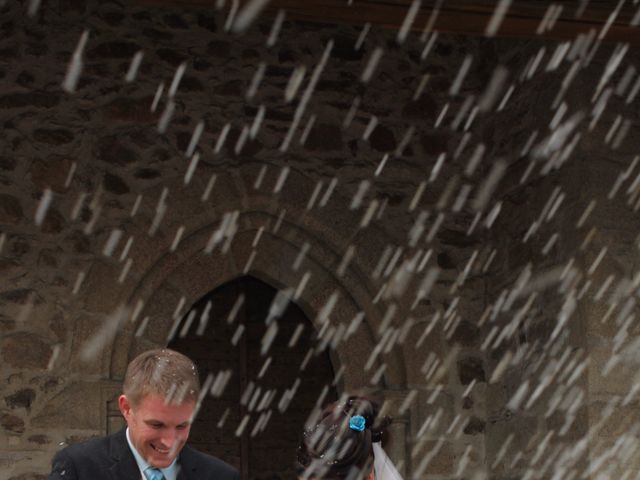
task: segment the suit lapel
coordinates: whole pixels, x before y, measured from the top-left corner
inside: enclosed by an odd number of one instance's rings
[[[178,464],[179,468],[177,478],[177,480],[193,480],[197,478],[196,468],[192,460],[191,456],[190,447],[185,446],[180,453],[178,459]]]
[[[140,480],[141,474],[138,466],[127,442],[125,430],[124,429],[111,437],[110,454],[113,463],[109,470],[113,480]]]
[[[185,469],[181,467],[179,467],[177,478],[177,480],[189,480],[189,476],[187,474]]]

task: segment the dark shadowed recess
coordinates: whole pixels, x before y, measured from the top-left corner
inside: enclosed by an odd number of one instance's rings
[[[261,352],[262,339],[267,331],[266,319],[277,290],[264,282],[250,276],[245,276],[223,284],[196,302],[182,320],[169,347],[185,353],[196,362],[203,383],[210,373],[215,377],[225,371],[233,372],[221,396],[206,396],[191,432],[190,445],[218,457],[239,468],[243,479],[292,479],[296,477],[293,468],[296,449],[305,421],[328,385],[323,403],[335,400],[338,396],[333,385],[334,371],[328,352],[314,353],[302,371],[301,366],[309,351],[316,348],[316,333],[312,324],[300,308],[292,301],[277,321],[278,329],[274,340],[265,356]],[[296,384],[298,378],[300,385],[285,410],[282,396]],[[299,324],[305,326],[296,344],[290,348],[290,341]],[[245,300],[231,321],[230,314],[242,294]],[[264,396],[276,391],[267,408],[260,409]],[[261,423],[269,410],[271,414],[264,430],[260,428]],[[239,329],[244,330],[234,345],[232,341]],[[244,418],[248,418],[242,431],[237,431]],[[210,319],[205,322],[203,315],[207,309]]]

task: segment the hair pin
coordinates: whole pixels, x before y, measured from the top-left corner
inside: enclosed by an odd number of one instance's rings
[[[354,415],[350,418],[349,423],[349,429],[361,432],[365,430],[366,423],[365,418],[361,415]]]

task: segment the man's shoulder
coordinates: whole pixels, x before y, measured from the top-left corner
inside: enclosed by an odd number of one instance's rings
[[[64,451],[70,455],[83,455],[93,451],[108,452],[108,447],[111,440],[115,435],[111,435],[105,436],[91,438],[84,441],[67,446],[63,451]]]
[[[93,438],[76,444],[71,445],[57,452],[52,461],[52,469],[49,479],[53,480],[97,479],[105,477],[100,476],[96,476],[96,472],[106,471],[113,463],[111,457],[113,440],[127,442],[123,432],[119,432],[118,434],[102,437]]]
[[[201,472],[205,471],[215,475],[215,478],[228,479],[236,479],[239,477],[238,470],[225,462],[213,456],[197,450],[187,445],[183,449],[181,456],[181,460],[185,463],[187,467]]]
[[[96,457],[102,457],[107,458],[110,453],[110,446],[114,440],[119,441],[126,439],[123,432],[120,432],[106,436],[95,437],[66,447],[58,452],[58,456],[66,456],[72,459],[81,459],[85,461],[89,459],[96,459]]]

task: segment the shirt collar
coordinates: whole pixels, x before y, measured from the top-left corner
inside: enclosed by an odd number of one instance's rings
[[[129,447],[143,476],[144,480],[146,477],[144,474],[145,470],[149,468],[153,468],[140,454],[132,443],[129,432],[129,428],[127,426],[126,432],[126,436]],[[177,480],[177,457],[168,467],[160,469],[162,472],[166,480]]]

